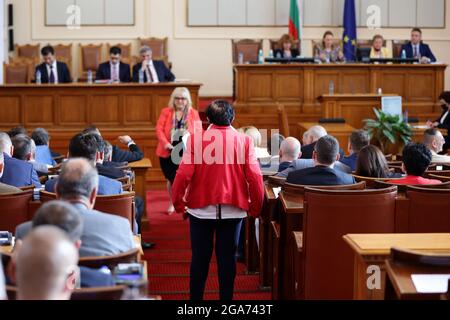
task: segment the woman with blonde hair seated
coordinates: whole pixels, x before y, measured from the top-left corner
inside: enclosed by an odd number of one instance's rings
[[[375,35],[373,38],[372,43],[372,47],[370,55],[370,58],[375,59],[383,59],[392,58],[392,54],[388,48],[384,47],[383,46],[384,39],[383,36],[379,35]]]
[[[258,129],[257,128],[252,126],[247,126],[249,127],[244,127],[239,129],[238,131],[252,138],[253,143],[255,148],[256,158],[259,160],[270,160],[271,157],[266,148],[261,148],[262,142],[262,136]]]
[[[300,52],[298,48],[295,48],[295,44],[296,45],[292,36],[288,34],[284,34],[280,39],[278,42],[278,48],[274,53],[274,57],[281,58],[294,58],[300,55]]]

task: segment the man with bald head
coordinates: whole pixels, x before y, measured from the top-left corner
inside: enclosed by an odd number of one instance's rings
[[[42,226],[32,231],[24,240],[21,248],[17,255],[16,275],[18,292],[17,297],[18,300],[69,300],[73,291],[76,287],[78,255],[76,248],[63,231],[53,226]]]
[[[301,153],[301,145],[299,141],[295,138],[291,137],[287,137],[281,144],[280,149],[280,163],[279,167],[278,172],[281,172],[285,170],[290,166],[292,162],[298,159]]]
[[[301,154],[301,159],[312,159],[315,146],[318,140],[322,138],[323,137],[328,135],[327,130],[323,127],[318,125],[310,128],[307,132],[306,139],[308,143],[302,147],[301,151],[302,155]],[[339,150],[340,158],[344,158],[345,155],[343,150],[340,147]]]
[[[445,139],[441,132],[437,128],[433,128],[425,131],[423,141],[427,148],[431,151],[432,155],[432,163],[450,163],[450,156],[438,154],[441,153],[445,144]]]

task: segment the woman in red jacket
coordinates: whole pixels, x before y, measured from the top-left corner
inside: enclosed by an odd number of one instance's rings
[[[189,133],[193,133],[194,129],[194,124],[197,120],[201,128],[201,121],[198,113],[193,107],[190,93],[187,88],[176,88],[171,95],[168,107],[162,110],[161,114],[157,123],[156,131],[158,140],[158,144],[156,153],[160,160],[160,165],[167,182],[167,186],[170,198],[170,202],[168,210],[169,215],[175,211],[172,201],[172,185],[175,179],[176,174],[182,156],[183,150],[182,137]]]

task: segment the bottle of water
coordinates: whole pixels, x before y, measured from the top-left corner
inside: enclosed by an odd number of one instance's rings
[[[262,48],[260,51],[259,49],[258,60],[258,64],[263,64],[264,62],[264,56]]]
[[[382,88],[378,88],[377,90],[377,94],[380,95],[384,94],[383,93]]]
[[[37,70],[36,74],[35,78],[36,76],[36,84],[40,85],[42,82],[42,76],[40,70]]]
[[[238,64],[240,65],[244,64],[244,54],[241,52],[239,52],[238,59]]]
[[[334,95],[335,88],[334,83],[333,81],[330,81],[329,86],[329,95]]]
[[[93,75],[92,70],[88,70],[87,77],[88,77],[87,82],[88,80],[88,84],[93,84]]]
[[[144,83],[144,72],[141,68],[139,71],[139,83],[142,84]]]
[[[404,114],[403,118],[404,117],[403,121],[406,123],[408,123],[409,119],[409,115],[408,110],[407,108],[404,113]]]
[[[404,50],[402,50],[401,57],[401,59],[406,59],[406,51]]]

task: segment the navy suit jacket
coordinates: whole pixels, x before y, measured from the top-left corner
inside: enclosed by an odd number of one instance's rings
[[[110,80],[111,78],[111,66],[109,61],[99,65],[96,75],[96,80]],[[131,82],[131,72],[130,65],[121,62],[120,64],[119,71],[119,76],[120,82],[124,83],[128,83]]]
[[[104,176],[113,179],[118,179],[122,178],[126,176],[126,173],[122,170],[112,166],[106,166],[102,164],[97,164],[96,166],[98,173],[102,176]]]
[[[105,196],[121,194],[123,193],[122,184],[120,181],[115,180],[99,175],[99,180],[98,195],[105,195]],[[58,179],[56,178],[54,179],[48,180],[45,185],[45,191],[53,193],[55,193],[55,186]]]
[[[175,80],[175,77],[173,73],[168,69],[163,61],[153,60],[153,63],[158,76],[159,81],[162,82],[171,82]],[[142,62],[135,65],[134,64],[133,71],[133,82],[139,83],[139,71],[142,67]],[[144,74],[144,80],[145,84],[147,82],[147,78],[145,72]]]
[[[9,185],[17,187],[21,187],[34,185],[36,188],[40,188],[41,186],[37,173],[34,169],[32,164],[25,161],[20,160],[13,158],[6,154],[4,154],[4,170],[3,175],[0,179],[0,182]]]
[[[117,146],[113,146],[112,158],[112,162],[119,162],[117,163],[124,162],[134,162],[142,160],[144,156],[144,154],[136,144],[131,144],[129,147],[129,151],[126,151],[121,149]]]
[[[426,57],[430,59],[432,63],[433,62],[436,62],[436,59],[430,48],[427,44],[421,43],[420,46],[420,54],[422,57]],[[413,48],[411,42],[408,43],[402,46],[401,51],[405,50],[407,59],[408,58],[414,58],[413,54]]]
[[[356,153],[354,153],[348,157],[345,157],[340,160],[340,162],[346,165],[351,168],[352,171],[356,171],[357,164],[358,158],[358,154]]]
[[[58,83],[72,83],[72,80],[69,69],[65,63],[57,61]],[[45,84],[49,83],[49,80],[47,68],[45,63],[43,63],[36,67],[36,72],[39,70],[41,73],[41,82]]]
[[[275,50],[274,52],[274,56],[276,59],[279,54],[281,58],[284,58],[284,50]],[[297,49],[291,49],[291,54],[292,58],[295,58],[299,56],[300,54],[299,50]]]
[[[308,145],[304,145],[301,149],[302,155],[301,154],[301,159],[312,159],[313,155],[314,147],[315,149],[316,142],[313,143]],[[345,154],[341,147],[340,149],[339,147],[339,151],[340,157],[341,159],[345,157]]]
[[[288,175],[286,182],[291,184],[313,186],[323,186],[346,185],[355,184],[355,180],[352,176],[337,170],[327,167],[323,167],[318,166],[314,167],[292,172]]]

